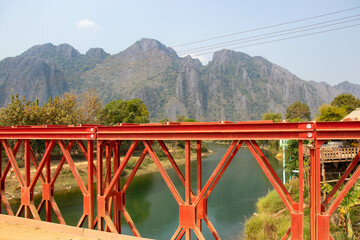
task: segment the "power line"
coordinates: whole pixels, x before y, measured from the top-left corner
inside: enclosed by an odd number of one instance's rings
[[[242,34],[257,31],[275,27],[286,25],[299,22],[305,21],[309,20],[323,17],[337,14],[353,10],[358,9],[360,8],[360,6],[356,6],[358,7],[355,7],[338,11],[324,14],[306,18],[296,20],[278,24],[257,28],[239,32],[228,34],[210,38],[205,39],[191,42],[177,45],[176,46],[172,46],[171,48],[175,48],[188,45],[204,42],[232,36],[240,34]]]
[[[319,24],[310,25],[302,27],[285,30],[272,33],[264,34],[247,38],[240,39],[235,41],[230,41],[236,43],[229,44],[225,44],[221,43],[212,45],[212,46],[216,46],[216,48],[220,48],[225,47],[237,45],[241,43],[243,43],[261,40],[271,38],[287,35],[290,35],[296,33],[314,30],[316,29],[329,27],[332,26],[346,23],[360,20],[360,18],[356,18],[356,19],[349,20],[331,24],[300,30],[289,32],[290,31],[295,29],[299,29],[311,26],[317,25]],[[192,51],[179,52],[179,54],[184,54],[191,53],[200,52],[213,49],[213,47],[208,46],[210,47],[199,47],[200,50]],[[277,34],[275,33],[280,33],[282,32],[286,32],[287,33]]]
[[[119,65],[116,69],[124,70],[131,69],[134,67],[148,67],[152,64],[155,64],[168,63],[170,66],[172,63],[171,59],[170,61],[165,59],[157,58],[160,56],[162,56],[162,52],[160,55],[158,52],[154,55],[150,56],[143,56],[143,61],[140,62],[136,61],[135,66],[128,64],[129,63]],[[323,33],[335,31],[349,28],[359,26],[360,24],[353,24],[355,25],[350,25],[337,28],[330,29],[316,32],[298,35],[290,37],[283,38],[266,41],[258,43],[244,45],[237,47],[231,48],[228,50],[233,50],[242,48],[249,47],[266,44],[281,41],[293,39],[308,36],[315,35]],[[197,58],[195,57],[211,54],[213,54],[219,48],[213,48],[213,50],[208,52],[198,54],[191,56],[195,58]],[[101,66],[100,69],[105,69],[108,67],[106,66]],[[152,53],[146,52],[145,55],[149,55]],[[136,56],[135,53],[134,55],[130,55],[130,57],[132,56]],[[111,68],[114,69],[113,65]]]
[[[144,55],[141,62],[137,61],[135,64],[125,63],[125,65],[123,61],[114,68],[118,69],[123,70],[131,69],[135,67],[147,67],[151,64],[159,64],[163,63],[174,64],[170,59],[163,59],[158,57],[163,55],[163,53],[152,54],[148,52],[144,52]],[[341,28],[331,29],[323,31],[295,36],[257,43],[245,45],[237,47],[230,49],[236,49],[253,46],[290,39],[296,38],[328,32],[342,29],[357,26],[359,24],[347,26]],[[312,26],[319,25],[331,22],[335,22],[340,20],[352,18],[360,15],[360,14],[351,16],[340,18],[319,23],[312,24],[305,26],[284,30],[255,36],[249,38],[253,38],[270,35],[273,35],[277,33],[290,31],[292,30],[304,28]],[[260,28],[248,31],[259,31],[257,30],[293,23],[321,17],[335,14],[356,9],[360,8],[360,6],[352,8],[331,13],[321,15],[309,18],[302,19],[290,22]],[[214,48],[207,48],[213,45],[208,45],[210,46],[199,47],[204,50],[198,52],[200,52],[213,49],[213,51],[199,54],[193,55],[193,57],[205,55],[209,54],[214,53],[215,49],[221,48],[220,47]],[[281,34],[276,36],[269,36],[266,38],[259,38],[251,41],[257,41],[265,39],[270,38],[286,35],[287,34]],[[246,38],[241,39],[220,43],[216,44],[216,46],[230,42],[235,42],[241,43],[238,41],[248,39]],[[138,56],[138,54],[132,54],[127,56],[127,58],[130,58]],[[101,66],[100,69],[107,69],[109,66]],[[286,33],[289,34],[293,34],[301,31],[296,31],[298,32]],[[345,21],[341,23],[349,22],[349,21]],[[115,66],[111,66],[112,70]],[[310,28],[306,31],[311,30]],[[186,51],[191,51],[189,50],[183,50]],[[325,25],[321,27],[326,27]],[[249,40],[245,42],[250,42]],[[182,52],[181,50],[178,54]],[[351,20],[352,21],[356,20]]]
[[[313,35],[329,32],[339,30],[345,29],[353,27],[360,26],[360,24],[353,24],[355,25],[351,25],[343,27],[332,29],[322,31],[311,33],[299,35],[291,37],[277,39],[254,44],[244,45],[242,46],[229,49],[230,50],[238,49],[241,48],[248,47],[265,44],[275,42],[286,40],[303,37]],[[199,54],[192,56],[195,57],[210,54],[214,53],[214,51],[210,52]]]
[[[332,22],[336,22],[342,20],[352,18],[359,16],[360,16],[360,14],[359,14],[351,16],[322,22],[303,26],[288,29],[269,33],[257,35],[249,37],[237,39],[229,41],[204,46],[200,47],[198,47],[177,52],[177,53],[182,55],[188,53],[193,53],[194,50],[198,50],[203,49],[205,50],[210,47],[219,46],[228,46],[224,44],[233,43],[237,43],[241,41],[255,38],[260,37],[272,35],[279,33],[286,32],[290,32],[288,31],[306,28],[314,26],[321,25]],[[344,21],[339,23],[333,24],[335,25],[357,20],[359,19],[355,19],[355,20]],[[325,25],[327,26],[323,26],[321,27],[326,27],[331,25]]]

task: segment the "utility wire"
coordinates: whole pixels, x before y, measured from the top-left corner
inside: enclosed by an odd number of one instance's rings
[[[250,39],[258,38],[251,41],[256,41],[275,37],[275,36],[270,36],[277,33],[286,32],[293,30],[300,29],[312,26],[321,25],[327,23],[334,22],[355,17],[360,15],[360,14],[350,16],[322,22],[299,27],[255,36],[225,42],[201,47],[195,49],[202,49],[202,51],[196,51],[199,52],[210,50],[214,51],[203,53],[201,53],[191,56],[195,57],[214,53],[215,49],[219,49],[222,45],[226,43],[237,42],[237,44],[245,42],[240,42],[238,41]],[[125,60],[125,62],[118,63],[116,67],[112,64],[111,68],[114,69],[127,70],[136,67],[147,67],[151,65],[157,64],[166,63],[170,65],[174,63],[170,58],[164,57],[163,59],[164,53],[151,54],[151,52],[143,52],[145,53],[141,56],[142,60],[141,62],[136,61],[133,65]],[[357,25],[346,26],[342,28],[331,29],[323,31],[295,36],[257,43],[245,45],[237,47],[230,49],[236,49],[254,46],[274,42],[280,41],[312,35],[353,27],[354,27],[360,24],[355,24]],[[255,29],[242,32],[240,33],[251,32],[269,28],[308,20],[336,14],[360,8],[360,6],[352,8],[343,10],[303,19],[293,21],[260,28]],[[139,55],[140,54],[127,55],[127,59],[130,59]],[[104,66],[98,67],[98,69],[108,70],[108,65]],[[177,52],[179,55],[183,53],[194,49],[189,49],[187,50]],[[189,45],[191,44],[181,44],[181,46]],[[292,32],[287,34],[293,34],[298,32]],[[214,46],[219,46],[216,48],[209,48]],[[269,36],[266,38],[260,38],[259,37]],[[203,40],[200,41],[204,43],[207,39]],[[232,35],[240,34],[241,33],[231,34]],[[276,37],[284,35],[285,34],[281,34]],[[310,28],[305,31],[311,30]],[[348,22],[344,21],[343,23]],[[252,42],[250,41],[246,41],[247,42]],[[220,36],[219,38],[224,36]]]
[[[353,24],[355,25],[351,25],[343,27],[326,30],[312,33],[304,34],[291,37],[282,38],[269,41],[262,42],[253,44],[245,45],[229,49],[230,50],[238,49],[241,48],[255,46],[270,43],[275,42],[292,39],[297,38],[314,35],[328,32],[345,29],[353,27],[360,26],[360,24]],[[192,57],[195,57],[210,54],[214,53],[214,51],[209,52],[195,55]]]
[[[323,17],[337,14],[353,10],[358,9],[360,8],[360,6],[356,6],[358,7],[355,7],[338,11],[324,14],[306,18],[296,20],[278,24],[257,28],[239,32],[228,34],[210,38],[205,39],[196,41],[190,42],[183,44],[172,46],[172,48],[182,47],[183,46],[190,45],[194,44],[208,41],[213,40],[224,38],[236,35],[252,32],[266,29],[276,27],[290,24],[300,22],[309,20]]]
[[[245,43],[239,41],[244,40],[258,38],[264,36],[270,36],[267,38],[272,38],[276,36],[269,37],[272,35],[283,32],[287,32],[292,30],[305,28],[307,27],[319,25],[327,23],[334,22],[355,17],[360,15],[360,14],[356,14],[358,15],[354,15],[347,17],[340,18],[333,20],[331,20],[299,27],[280,31],[264,34],[259,35],[247,38],[244,38],[206,46],[195,48],[198,49],[202,49],[202,51],[195,51],[200,52],[213,49],[215,48],[209,48],[216,46],[221,47],[218,45],[225,46],[225,43],[237,42],[238,43]],[[314,19],[344,12],[349,11],[360,8],[360,6],[347,9],[329,13],[324,14],[308,18],[301,19],[284,23],[282,23],[270,26],[263,27],[251,30],[245,31],[243,32],[248,32],[257,31],[262,29],[266,29],[272,27],[280,26],[293,23]],[[146,53],[144,54],[150,56],[143,56],[142,62],[142,66],[146,65],[151,62],[153,64],[169,61],[169,58],[168,60],[156,58],[162,54],[152,54]],[[132,64],[126,63],[117,65],[125,70],[136,66]],[[193,53],[189,51],[196,50],[194,49],[190,49],[177,52],[178,55],[183,55]],[[126,57],[130,59],[137,56],[139,54],[133,54]],[[262,38],[258,39],[252,41],[258,41],[266,38]],[[188,44],[181,44],[181,46],[190,45]],[[139,67],[139,62],[135,64]],[[103,65],[101,68],[104,69]],[[250,42],[249,40],[245,42]],[[290,34],[292,33],[287,33]],[[234,35],[236,34],[231,34]],[[284,35],[286,34],[281,34]]]
[[[166,58],[162,58],[164,53],[160,53],[156,52],[156,54],[151,54],[151,52],[145,52],[144,55],[146,56],[142,56],[143,60],[139,63],[137,60],[135,64],[131,64],[122,62],[117,67],[111,66],[111,69],[125,70],[129,70],[135,67],[148,67],[165,63],[168,65],[172,65],[174,63],[171,59]],[[326,30],[299,35],[282,38],[267,41],[256,43],[244,45],[237,47],[229,48],[229,50],[233,50],[242,48],[255,46],[260,45],[287,40],[308,36],[315,35],[323,33],[335,31],[349,28],[359,26],[360,24],[353,24],[355,25],[350,25]],[[212,54],[216,51],[222,49],[217,48],[213,48],[208,52],[196,54],[191,56],[194,58],[205,55]],[[107,70],[108,66],[102,66],[97,68]],[[158,66],[161,68],[167,66]],[[138,56],[134,54],[130,56]],[[259,40],[261,39],[257,39],[257,41]]]
[[[294,31],[290,30],[305,28],[303,27],[302,27],[286,30],[276,32],[272,33],[255,36],[234,41],[235,43],[229,44],[225,44],[219,43],[220,44],[215,44],[212,46],[218,46],[215,48],[219,48],[237,45],[241,43],[243,43],[261,40],[271,38],[287,35],[295,34],[296,33],[309,31],[317,29],[324,28],[332,26],[346,23],[360,20],[360,18],[356,18],[356,19],[349,20],[341,22],[326,25],[322,26],[314,27],[306,29]],[[178,53],[182,55],[184,54],[200,52],[208,50],[215,49],[212,47],[201,47],[200,50],[192,51],[180,52]],[[280,33],[282,32],[286,32],[287,33],[278,34],[274,34],[276,33]],[[304,26],[307,27],[312,26],[310,25],[308,26]],[[245,40],[246,41],[241,41],[241,40]],[[265,37],[260,37],[263,36]]]
[[[259,37],[267,36],[277,34],[277,33],[288,32],[294,30],[306,28],[314,26],[321,25],[328,23],[335,22],[342,20],[356,17],[360,16],[360,14],[359,14],[351,16],[337,19],[322,22],[303,26],[288,29],[269,33],[257,35],[249,37],[237,39],[220,43],[203,46],[185,50],[180,51],[176,52],[181,55],[188,53],[193,53],[194,50],[206,49],[210,47],[219,46],[228,46],[225,44],[232,43],[237,43],[242,41]],[[334,25],[340,24],[353,21],[360,19],[358,18],[354,20],[345,21],[338,23],[332,25]],[[324,27],[331,26],[331,25],[327,25],[325,26],[321,26]],[[307,29],[310,30],[312,29]]]

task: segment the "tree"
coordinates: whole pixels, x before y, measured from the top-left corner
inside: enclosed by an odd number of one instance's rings
[[[180,123],[181,122],[197,122],[196,120],[191,118],[187,118],[186,116],[182,115],[178,115],[176,121],[176,122]]]
[[[320,106],[321,107],[317,110],[319,111],[319,115],[317,116],[316,120],[321,121],[339,121],[344,118],[347,114],[347,110],[343,107],[337,107],[330,105],[324,104]]]
[[[360,99],[358,98],[356,99],[353,95],[349,93],[350,94],[343,94],[337,95],[331,103],[330,105],[337,108],[343,108],[345,109],[347,114],[348,114],[355,110],[355,109],[360,107]]]
[[[149,113],[146,106],[141,99],[135,98],[135,99],[128,101],[119,100],[115,101],[115,100],[109,103],[103,108],[98,111],[97,117],[100,123],[104,125],[113,125],[117,123],[145,123],[149,122]]]
[[[355,182],[355,183],[348,192],[340,203],[340,204],[337,210],[338,210],[339,215],[340,223],[344,228],[345,231],[348,239],[354,239],[354,233],[352,225],[351,216],[351,215],[355,213],[355,212],[352,208],[355,206],[360,204],[360,199],[359,201],[360,193],[360,189],[358,185],[358,181]],[[323,183],[322,188],[322,190],[326,192],[326,193],[330,193],[333,188],[334,187],[327,183]],[[335,192],[334,199],[335,199],[344,187],[344,185],[342,185],[336,193]]]
[[[78,96],[77,100],[78,104],[78,108],[81,113],[81,117],[83,117],[78,121],[83,124],[94,124],[98,123],[97,115],[102,106],[101,99],[100,101],[99,96],[97,92],[93,90],[83,92],[81,95]]]
[[[280,122],[282,118],[282,117],[281,113],[277,113],[271,112],[273,113],[267,113],[263,114],[263,118],[261,119],[266,120],[273,120],[273,122]]]
[[[64,93],[63,97],[58,97],[58,96],[53,99],[50,97],[48,101],[42,108],[42,119],[38,124],[61,125],[74,125],[78,123],[81,118],[81,113],[77,106],[77,102],[75,93]]]
[[[20,100],[18,94],[11,96],[11,100],[10,104],[6,107],[1,108],[0,111],[0,122],[5,126],[19,125],[23,125],[24,113],[25,103],[25,99]]]
[[[12,95],[10,104],[7,106],[0,109],[0,123],[5,126],[24,125],[74,125],[80,123],[85,123],[92,124],[96,123],[96,114],[100,108],[101,104],[95,92],[85,92],[78,97],[74,91],[70,93],[66,93],[62,96],[50,97],[47,103],[40,107],[38,99],[32,102],[26,101],[25,96],[20,100],[18,95]]]
[[[289,106],[286,111],[286,118],[291,121],[292,120],[294,120],[299,121],[299,120],[303,121],[307,121],[311,120],[311,114],[309,106],[305,103],[298,101]]]

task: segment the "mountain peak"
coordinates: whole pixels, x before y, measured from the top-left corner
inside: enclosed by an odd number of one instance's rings
[[[106,57],[110,55],[110,54],[106,52],[101,48],[93,48],[89,49],[86,53],[85,56],[89,58],[102,60],[106,58]]]
[[[56,46],[50,43],[45,43],[47,44],[37,45],[32,47],[21,55],[26,56],[36,56],[46,58],[51,58],[55,56],[59,56],[63,57],[67,59],[70,59],[78,57],[81,55],[77,50],[70,45],[65,43],[60,45]]]
[[[170,55],[174,55],[177,56],[176,52],[171,48],[167,47],[163,44],[157,40],[148,38],[143,38],[138,41],[137,41],[123,52],[126,53],[134,54],[139,53],[144,53],[148,52],[161,51],[166,53]]]
[[[141,39],[134,44],[139,47],[139,49],[143,50],[144,51],[158,50],[162,50],[168,48],[165,45],[158,41],[154,39],[147,38],[143,38]]]
[[[235,52],[234,50],[222,49],[224,50],[217,51],[214,53],[212,62],[218,62],[222,63],[227,62],[233,60],[240,61],[244,61],[252,59],[252,57],[245,53],[239,52]]]
[[[355,96],[359,96],[360,94],[360,85],[358,84],[351,83],[347,81],[344,81],[334,86],[337,89],[339,89],[343,91],[344,92],[353,94]]]

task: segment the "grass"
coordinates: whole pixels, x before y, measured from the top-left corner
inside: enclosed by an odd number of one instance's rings
[[[263,239],[281,239],[290,226],[291,217],[281,200],[276,191],[272,189],[266,196],[259,199],[256,205],[257,211],[246,223],[244,236],[239,237],[242,239],[252,240]],[[344,229],[344,227],[339,224],[337,211],[330,217],[330,232],[333,238],[339,240],[343,240],[347,239]],[[304,223],[303,228],[304,228],[303,235],[304,239],[310,239],[310,210],[309,208],[310,198],[306,191],[304,191],[304,202],[307,207],[304,210],[304,215],[303,219]],[[355,236],[355,239],[360,239],[360,206],[356,204],[352,209],[351,219]],[[298,201],[298,180],[296,179],[286,184],[286,186],[294,200],[294,201]]]
[[[252,216],[246,223],[245,228],[245,236],[241,237],[248,240],[269,239],[280,239],[290,227],[291,216],[275,190],[271,190],[265,197],[260,198],[256,204],[257,213]],[[294,201],[298,201],[298,181],[294,180],[287,184],[286,185]],[[304,239],[310,239],[309,233],[310,231],[309,227],[310,223],[306,221],[304,216]]]

